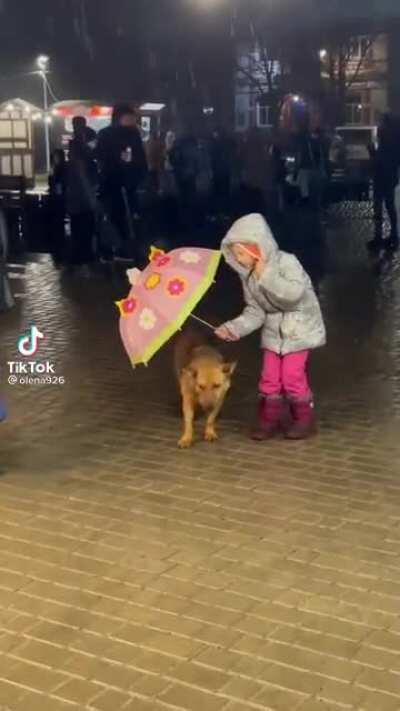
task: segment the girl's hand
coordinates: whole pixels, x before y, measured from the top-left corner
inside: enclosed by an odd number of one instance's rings
[[[232,333],[225,325],[221,325],[221,326],[217,328],[214,332],[216,336],[220,339],[224,341],[230,342],[237,341],[240,339]]]

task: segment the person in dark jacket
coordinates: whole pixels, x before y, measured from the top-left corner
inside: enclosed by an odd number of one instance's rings
[[[374,192],[374,206],[375,238],[367,245],[371,249],[379,249],[383,247],[394,250],[398,249],[399,244],[398,223],[395,202],[395,189],[399,180],[400,152],[400,132],[393,117],[389,114],[384,114],[378,132],[378,146],[371,145],[369,149],[371,158]],[[384,203],[388,214],[391,230],[389,239],[383,241],[383,209]]]
[[[216,209],[218,213],[224,213],[228,209],[231,190],[231,184],[234,155],[234,147],[233,143],[222,127],[214,131],[210,147],[211,166],[213,179],[213,190]]]
[[[101,131],[98,136],[97,154],[100,170],[101,197],[106,212],[111,222],[117,231],[124,246],[123,252],[132,257],[135,251],[132,223],[132,216],[137,206],[136,198],[137,190],[147,173],[147,161],[141,136],[137,123],[137,113],[131,106],[123,104],[115,106],[111,125]]]
[[[72,141],[76,144],[80,144],[83,151],[94,151],[97,140],[97,135],[96,131],[88,126],[86,117],[78,115],[73,117],[72,121],[73,133]]]
[[[286,172],[285,161],[281,147],[277,142],[273,142],[269,150],[269,154],[271,166],[272,192],[277,209],[280,211],[284,210],[285,200]]]
[[[64,151],[61,149],[56,149],[53,153],[51,159],[51,170],[48,181],[49,185],[49,211],[51,235],[51,251],[56,265],[60,265],[65,255],[65,226],[67,177],[68,171]]]
[[[158,194],[160,190],[161,180],[161,176],[163,172],[165,163],[165,152],[164,143],[157,131],[152,131],[145,147],[149,174],[149,185],[151,190],[156,194]]]
[[[92,128],[88,127],[86,118],[82,116],[75,116],[72,121],[73,129],[73,135],[69,145],[69,153],[73,152],[74,158],[78,157],[86,163],[89,171],[93,172],[97,171],[96,162],[97,133]]]
[[[82,276],[90,276],[90,266],[94,260],[94,238],[96,222],[96,208],[98,181],[96,165],[91,156],[81,149],[79,144],[71,142],[70,147],[67,173],[66,206],[71,222],[71,267],[79,269]]]
[[[329,174],[328,155],[329,151],[322,135],[321,130],[317,128],[312,133],[307,129],[300,134],[297,140],[296,161],[296,180],[303,202],[309,204],[319,211],[322,205],[324,189]]]
[[[190,130],[188,130],[175,140],[174,144],[169,154],[169,158],[173,168],[176,182],[181,200],[182,206],[186,208],[193,208],[196,201],[197,187],[197,179],[199,171],[199,153],[198,144],[196,139]]]

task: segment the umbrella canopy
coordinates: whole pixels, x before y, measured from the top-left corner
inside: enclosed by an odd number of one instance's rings
[[[193,247],[176,249],[167,253],[152,247],[149,266],[141,272],[136,270],[135,282],[127,298],[117,302],[120,313],[120,332],[123,343],[133,366],[142,363],[147,364],[154,355],[182,326],[212,284],[221,259],[220,251]]]

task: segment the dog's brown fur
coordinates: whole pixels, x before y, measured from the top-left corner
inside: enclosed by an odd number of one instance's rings
[[[216,421],[231,385],[231,379],[236,367],[236,363],[225,362],[223,357],[217,349],[208,344],[206,340],[200,333],[187,331],[181,334],[176,341],[175,350],[175,367],[181,393],[184,424],[183,434],[178,444],[180,448],[188,448],[192,446],[194,437],[193,428],[194,417],[199,408],[207,413],[204,439],[209,442],[217,441]]]

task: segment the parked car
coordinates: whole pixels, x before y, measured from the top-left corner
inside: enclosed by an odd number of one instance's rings
[[[369,163],[369,152],[368,147],[372,144],[377,144],[378,126],[342,126],[336,128],[335,133],[342,138],[346,149],[347,163],[359,164],[362,168],[364,163]]]
[[[336,201],[344,199],[360,200],[368,200],[370,195],[371,173],[369,148],[370,144],[377,145],[377,134],[378,130],[376,126],[340,126],[335,131],[335,136],[342,141],[343,151],[337,151],[337,142],[333,141],[330,157],[331,167],[331,183],[330,190],[332,199]],[[340,153],[340,161],[337,160]]]

